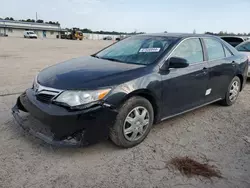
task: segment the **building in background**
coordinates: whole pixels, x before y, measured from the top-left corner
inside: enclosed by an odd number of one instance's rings
[[[63,29],[61,29],[60,25],[50,24],[39,23],[31,22],[12,21],[10,20],[0,20],[0,34],[6,34],[10,37],[24,37],[24,31],[31,30],[35,32],[37,34],[38,38],[56,38],[56,36],[60,34],[61,31],[67,31]]]

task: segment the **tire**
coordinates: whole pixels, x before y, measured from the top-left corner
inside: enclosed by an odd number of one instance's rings
[[[239,78],[240,77],[235,76],[230,83],[228,87],[228,89],[226,93],[225,97],[220,103],[225,106],[229,106],[233,105],[236,101],[238,97],[240,90],[241,86],[241,82]],[[233,86],[235,89],[236,85],[235,87],[236,82],[238,87],[237,92],[236,92],[232,95],[234,95],[236,96],[232,99],[234,100],[231,100],[232,92]]]
[[[132,147],[139,144],[140,143],[144,140],[150,131],[152,127],[154,119],[154,112],[153,108],[151,104],[148,100],[144,98],[139,96],[135,96],[130,98],[124,103],[120,109],[115,122],[113,126],[110,129],[109,135],[114,144],[121,147],[128,148]],[[133,120],[131,125],[127,120],[132,120]],[[128,133],[126,135],[125,133],[125,129],[127,129]],[[129,130],[135,131],[129,134]],[[131,118],[131,116],[135,116],[132,119]],[[135,135],[135,137],[133,140],[133,135]]]

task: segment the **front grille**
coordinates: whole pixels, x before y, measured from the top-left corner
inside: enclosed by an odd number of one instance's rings
[[[42,102],[49,103],[51,102],[53,98],[60,94],[63,91],[61,90],[60,90],[52,88],[47,87],[40,85],[37,81],[37,79],[34,80],[36,81],[34,81],[32,89],[34,90],[34,93],[37,99],[38,100]]]
[[[52,98],[56,95],[47,94],[39,93],[41,94],[37,94],[36,96],[38,100],[44,102],[48,103],[51,102]]]

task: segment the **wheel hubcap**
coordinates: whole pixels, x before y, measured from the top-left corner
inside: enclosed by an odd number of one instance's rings
[[[231,86],[229,94],[229,98],[231,102],[235,101],[237,98],[239,91],[240,87],[239,86],[239,82],[238,81],[234,81]]]
[[[123,132],[126,139],[130,141],[135,141],[141,138],[145,133],[149,124],[149,114],[147,109],[143,107],[140,106],[135,108],[130,111],[125,120],[123,128]]]

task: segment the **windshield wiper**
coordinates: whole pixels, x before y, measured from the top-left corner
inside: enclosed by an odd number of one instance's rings
[[[99,58],[112,61],[120,62],[127,63],[124,61],[122,61],[118,59],[112,58],[99,57]]]
[[[92,54],[94,55],[91,55],[91,57],[94,57],[100,59],[100,57],[96,55]]]
[[[110,58],[100,57],[96,55],[91,55],[91,56],[99,59],[103,59],[112,61],[121,62],[125,62],[114,58]]]
[[[90,56],[95,57],[97,58],[111,61],[124,63],[133,64],[138,64],[138,63],[123,61],[118,59],[105,57],[101,57],[93,55]]]

